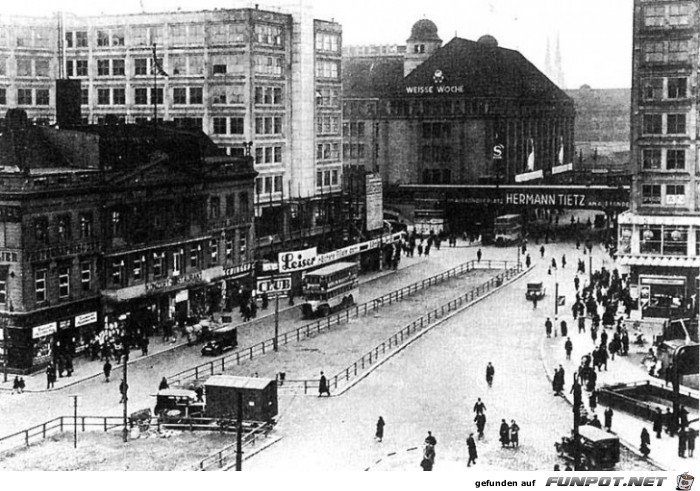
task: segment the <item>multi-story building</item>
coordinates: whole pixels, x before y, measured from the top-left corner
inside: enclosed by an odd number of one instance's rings
[[[20,110],[9,111],[0,140],[0,316],[9,369],[17,373],[38,370],[59,354],[80,350],[95,336],[129,314],[141,336],[160,322],[231,308],[240,287],[247,286],[254,269],[253,195],[255,175],[251,157],[229,157],[202,133],[162,126],[149,128],[133,125],[58,128],[27,125]]]
[[[342,176],[341,133],[341,27],[338,23],[315,20],[308,8],[302,6],[286,13],[247,8],[189,12],[169,12],[83,17],[68,15],[40,18],[0,17],[0,112],[16,106],[26,110],[30,118],[47,123],[55,119],[54,79],[61,76],[82,81],[82,112],[86,123],[139,123],[151,120],[173,121],[178,126],[200,128],[231,155],[243,155],[249,145],[259,174],[254,197],[259,235],[263,249],[273,242],[309,241],[325,231],[328,219],[320,203],[340,192]]]
[[[618,254],[620,264],[629,270],[642,317],[671,317],[697,314],[698,272],[700,265],[700,178],[698,156],[698,119],[700,115],[698,101],[698,82],[700,47],[700,7],[697,1],[634,0],[634,34],[631,121],[631,157],[634,179],[630,211],[619,217],[619,241]]]

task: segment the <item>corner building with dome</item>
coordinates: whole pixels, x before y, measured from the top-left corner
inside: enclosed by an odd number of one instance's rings
[[[535,183],[547,182],[553,170],[574,162],[574,102],[519,52],[501,47],[493,36],[485,35],[476,41],[456,37],[443,45],[436,25],[426,18],[414,23],[405,45],[373,46],[346,46],[343,51],[343,161],[346,170],[380,172],[385,187],[406,184],[480,184],[513,183],[525,180]]]

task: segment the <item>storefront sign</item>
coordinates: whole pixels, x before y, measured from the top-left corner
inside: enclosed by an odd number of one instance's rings
[[[97,312],[89,312],[91,313],[82,314],[75,317],[75,327],[79,327],[97,322]]]
[[[34,327],[32,330],[32,338],[35,339],[44,337],[52,334],[57,332],[57,323],[55,322],[50,323]]]
[[[145,285],[145,290],[148,292],[165,289],[173,286],[184,285],[197,282],[202,280],[202,272],[200,271],[177,277],[170,277],[164,280],[147,283]]]
[[[665,277],[661,276],[655,277],[648,277],[640,276],[640,283],[648,285],[666,285],[685,286],[686,282],[685,278],[679,277]]]
[[[185,302],[188,301],[189,297],[189,290],[185,289],[178,291],[175,296],[175,303]]]
[[[71,328],[71,320],[69,319],[67,320],[63,320],[58,322],[58,330],[66,330]]]
[[[281,276],[279,277],[262,277],[257,279],[257,288],[258,294],[265,292],[272,296],[287,293],[292,287],[292,281],[291,276]]]
[[[505,197],[506,204],[519,205],[552,206],[581,207],[586,207],[586,196],[582,194],[566,194],[525,192],[527,193],[507,193]]]
[[[313,247],[305,250],[279,253],[278,255],[279,271],[283,273],[297,271],[309,268],[314,266],[317,255],[317,248]]]
[[[253,269],[254,263],[250,262],[246,263],[236,266],[232,267],[224,268],[223,273],[224,278],[229,279],[242,275],[248,272]]]

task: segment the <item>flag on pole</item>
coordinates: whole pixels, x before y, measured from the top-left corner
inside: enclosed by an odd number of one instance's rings
[[[153,57],[152,56],[153,68],[153,73],[160,76],[169,77],[169,75],[164,70],[160,61],[157,56],[156,47],[155,42],[152,47]]]
[[[557,301],[559,306],[563,306],[565,305],[565,301],[566,297],[562,295],[560,296],[558,296]]]
[[[527,170],[530,171],[534,171],[535,169],[535,154],[534,141],[532,138],[528,139],[528,149],[527,166]]]

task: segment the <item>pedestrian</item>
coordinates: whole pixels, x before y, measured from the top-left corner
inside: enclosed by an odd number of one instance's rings
[[[489,387],[493,386],[492,385],[495,372],[495,370],[491,362],[488,362],[488,364],[486,368],[486,380]]]
[[[541,258],[544,258],[545,250],[544,246],[541,246],[540,249]]]
[[[568,333],[568,326],[565,320],[562,320],[560,326],[561,335],[562,337],[566,337]]]
[[[53,388],[55,383],[56,377],[56,370],[53,364],[54,363],[49,362],[46,369],[47,385],[47,389]]]
[[[434,445],[426,444],[424,448],[423,458],[421,462],[421,468],[425,471],[432,471],[434,464],[435,456],[435,452]]]
[[[689,413],[687,409],[682,404],[679,409],[678,416],[678,421],[680,426],[683,427],[687,427],[688,425],[688,417]]]
[[[484,431],[486,422],[486,418],[484,414],[480,414],[476,414],[478,415],[474,418],[475,423],[476,423],[478,435],[478,439],[481,440],[484,436]]]
[[[266,310],[268,308],[269,302],[269,298],[267,292],[263,292],[261,296],[262,307],[261,305],[262,310]]]
[[[653,430],[656,434],[656,439],[661,438],[661,434],[663,429],[663,415],[660,408],[657,407],[655,412],[653,416]]]
[[[66,375],[67,377],[71,377],[74,370],[72,358],[72,356],[68,355],[66,355],[65,363]]]
[[[319,389],[319,396],[317,397],[321,397],[324,393],[325,394],[330,397],[330,392],[328,383],[323,371],[320,372]]]
[[[571,358],[571,353],[573,349],[572,341],[568,337],[565,343],[566,360],[570,360]]]
[[[520,427],[516,424],[515,420],[511,420],[510,433],[510,441],[513,447],[518,447],[519,445],[519,433]]]
[[[12,394],[19,393],[19,378],[20,377],[16,376],[13,381]]]
[[[545,322],[546,337],[549,338],[551,337],[552,329],[552,323],[549,317],[548,316]]]
[[[500,426],[499,433],[499,439],[503,448],[509,445],[509,437],[510,427],[503,418]]]
[[[602,429],[602,426],[600,421],[599,420],[597,415],[594,415],[593,418],[588,424],[589,425],[596,428],[601,429]]]
[[[108,358],[104,363],[103,367],[103,371],[105,378],[105,382],[109,382],[110,376],[112,370],[112,366]]]
[[[592,412],[596,411],[597,405],[597,391],[593,390],[590,392],[589,399],[589,406]]]
[[[551,264],[551,268],[556,270],[557,268],[557,263],[555,258],[552,258]]]
[[[435,437],[432,435],[431,431],[428,431],[428,435],[425,439],[425,444],[433,447],[436,446],[437,442]]]
[[[697,431],[692,428],[688,428],[686,437],[687,441],[688,457],[693,458],[694,451],[695,445],[695,440],[697,437]]]
[[[149,345],[150,342],[148,337],[147,336],[143,336],[140,347],[142,352],[142,356],[146,356],[148,355]]]
[[[640,435],[640,451],[645,458],[649,455],[650,451],[650,437],[648,432],[646,428],[643,428]]]
[[[575,276],[574,279],[574,283],[576,291],[580,290],[579,289],[580,284],[580,280],[578,276]]]
[[[597,340],[597,328],[594,323],[594,325],[591,326],[591,337],[594,344],[596,344]]]
[[[527,254],[525,260],[526,268],[530,268],[531,264],[531,259],[530,254]]]
[[[383,438],[385,422],[382,416],[379,416],[379,418],[376,424],[376,428],[375,437],[376,438],[378,442],[382,442]]]
[[[607,431],[611,431],[612,419],[614,413],[612,409],[609,405],[608,407],[604,412],[604,425]]]
[[[21,378],[20,376],[19,383],[19,393],[23,393],[25,389],[26,383],[25,385],[25,381],[22,376]]]
[[[466,441],[468,449],[468,453],[469,457],[467,466],[469,467],[472,463],[476,464],[476,460],[478,456],[477,454],[476,443],[473,437],[473,433],[470,433]]]
[[[486,409],[484,403],[482,402],[480,398],[478,398],[478,399],[474,406],[473,410],[477,415],[482,414],[485,410]]]
[[[685,458],[685,454],[687,443],[687,433],[685,428],[681,427],[678,433],[678,456],[684,458]]]
[[[562,254],[561,265],[562,263],[562,268],[565,268],[566,266],[566,258],[565,253],[563,256]]]
[[[582,314],[578,319],[578,330],[579,334],[583,332],[585,333],[585,318]]]
[[[417,248],[418,256],[421,257],[423,252],[423,247],[422,240],[417,246]]]
[[[201,385],[197,385],[195,389],[196,398],[196,402],[204,402],[203,398],[204,394],[204,387]]]
[[[480,262],[482,257],[482,253],[481,249],[478,249],[477,252],[477,262]]]
[[[666,431],[671,437],[675,436],[676,430],[676,419],[669,409],[668,407],[664,416],[666,427]]]
[[[165,390],[169,388],[169,384],[166,378],[167,377],[163,377],[159,385],[158,390]]]
[[[121,396],[119,403],[120,404],[127,402],[128,400],[127,394],[128,390],[128,385],[125,380],[122,379],[119,386],[119,389]]]

